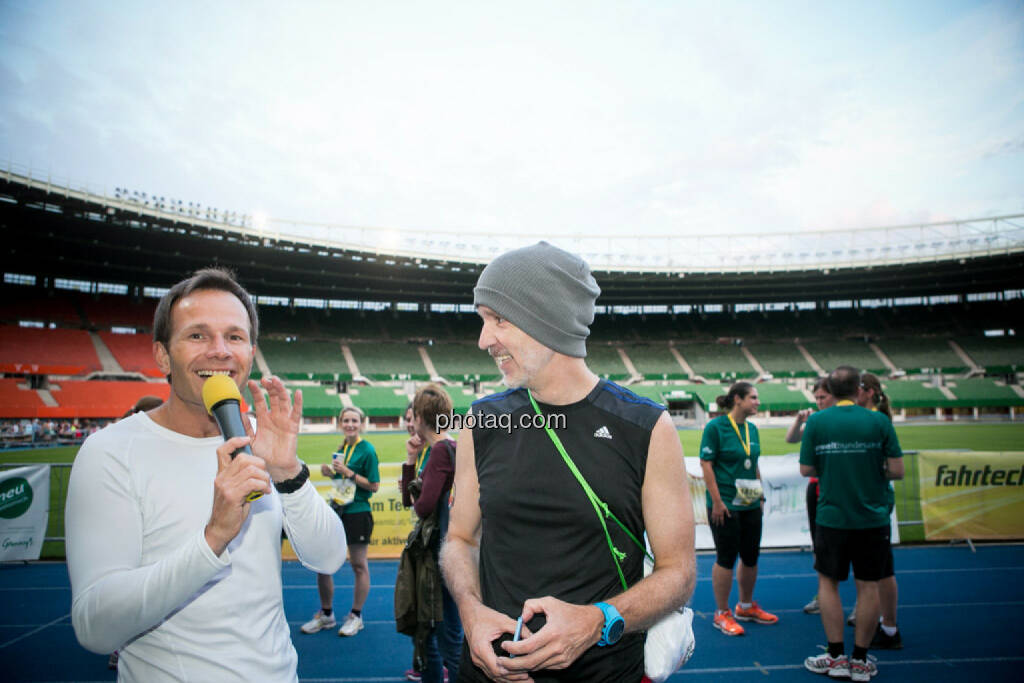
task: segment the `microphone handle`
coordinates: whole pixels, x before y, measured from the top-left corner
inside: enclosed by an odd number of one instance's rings
[[[243,437],[248,435],[243,424],[239,402],[232,399],[226,399],[215,405],[211,411],[225,440],[236,437]],[[253,502],[264,495],[261,491],[252,491],[246,497],[247,502]],[[240,451],[252,455],[254,455],[249,445],[245,445],[231,453],[232,460]]]

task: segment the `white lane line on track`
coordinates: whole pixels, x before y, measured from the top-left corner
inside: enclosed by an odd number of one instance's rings
[[[1024,657],[993,657],[983,658],[970,658],[927,659],[915,660],[888,660],[882,663],[883,668],[901,665],[941,665],[948,666],[962,664],[974,664],[1016,662],[1024,662]],[[799,670],[804,668],[802,664],[789,664],[785,665],[761,665],[757,667],[729,667],[690,669],[685,668],[673,674],[672,678],[690,675],[699,675],[719,673],[767,672],[789,670]],[[400,683],[406,681],[404,677],[348,677],[326,678],[300,678],[300,683]],[[50,683],[109,683],[109,681],[78,681],[47,682]]]
[[[38,632],[58,623],[70,617],[70,613],[62,616],[48,623],[40,625],[32,630],[8,641],[0,644],[0,649],[3,649],[9,646],[33,635]]]
[[[879,663],[879,668],[883,669],[892,666],[912,665],[916,666],[929,665],[955,666],[961,664],[972,664],[1024,662],[1024,657],[1018,656],[1009,656],[1007,657],[982,657],[900,660],[887,660]],[[672,677],[707,674],[755,672],[763,673],[767,671],[798,670],[804,669],[803,664],[786,664],[784,665],[769,665],[703,668],[687,668],[675,673]],[[330,679],[340,683],[343,679]]]
[[[955,568],[937,569],[897,569],[897,576],[915,574],[930,574],[978,572],[1023,571],[1024,566],[1002,566],[994,567]],[[70,586],[43,586],[35,587],[23,586],[21,587],[0,587],[0,592],[51,591],[70,591]],[[816,578],[817,574],[812,572],[785,574],[760,574],[757,580],[780,580],[812,578]],[[308,584],[289,584],[283,585],[283,590],[316,590],[316,582],[311,580]],[[372,584],[370,590],[394,590],[394,584]],[[336,584],[335,590],[351,590],[355,586],[346,584]],[[710,576],[700,576],[697,582],[711,582]]]
[[[911,604],[900,604],[900,609],[943,609],[972,607],[976,608],[1009,607],[1024,606],[1024,601],[994,601],[989,602],[935,603]],[[69,615],[45,624],[0,624],[0,629],[15,628],[44,628],[52,626],[71,626],[70,622],[59,623]],[[364,620],[364,624],[368,626],[377,626],[381,625],[394,626],[394,620]],[[793,609],[775,609],[772,613],[802,613],[802,609],[795,608]],[[704,612],[695,610],[695,616],[702,619],[707,619],[712,616],[713,612]],[[288,624],[294,626],[303,624],[306,620],[288,620]],[[818,615],[807,615],[813,617]]]

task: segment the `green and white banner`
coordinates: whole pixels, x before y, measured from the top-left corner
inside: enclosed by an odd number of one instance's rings
[[[38,465],[0,471],[0,561],[27,560],[39,560],[48,521],[50,490],[50,465]]]

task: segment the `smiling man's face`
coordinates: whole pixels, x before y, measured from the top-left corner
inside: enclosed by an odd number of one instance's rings
[[[239,387],[248,378],[254,357],[248,314],[242,302],[228,291],[206,289],[195,291],[177,301],[171,310],[171,330],[167,347],[157,341],[154,352],[160,370],[171,378],[172,397],[194,407],[204,408],[201,396],[201,388],[206,379],[214,374],[227,374]]]
[[[502,375],[503,381],[509,388],[532,387],[532,382],[545,368],[554,356],[555,352],[534,339],[510,322],[485,305],[476,307],[483,323],[478,343],[479,348],[487,351],[495,361]]]

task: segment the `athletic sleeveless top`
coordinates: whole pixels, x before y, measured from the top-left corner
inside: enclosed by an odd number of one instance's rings
[[[477,421],[473,434],[482,519],[480,550],[480,580],[484,604],[517,619],[526,599],[550,595],[573,604],[592,604],[623,592],[609,548],[596,513],[544,429],[532,426],[535,415],[526,390],[517,389],[486,397],[472,404]],[[544,416],[564,415],[564,427],[551,423],[566,450],[592,488],[638,539],[644,532],[641,494],[651,433],[664,407],[603,379],[582,401],[566,406],[539,405]],[[570,669],[534,674],[535,680],[638,681],[643,673],[643,633],[631,633],[614,646],[590,648]],[[608,527],[616,547],[628,555],[621,565],[629,586],[642,579],[642,551],[609,519]],[[544,625],[542,615],[527,624],[534,633]],[[531,423],[524,429],[522,419]]]

